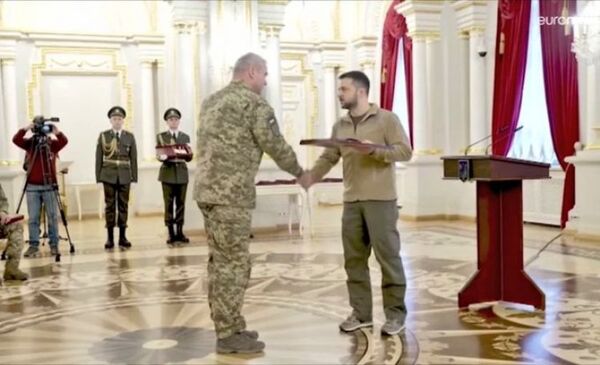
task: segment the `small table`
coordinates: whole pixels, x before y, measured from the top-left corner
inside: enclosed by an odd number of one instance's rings
[[[295,206],[296,215],[299,220],[299,231],[300,235],[304,235],[304,210],[308,208],[306,203],[307,199],[307,195],[303,188],[296,183],[295,180],[276,180],[272,181],[260,181],[256,183],[256,192],[257,196],[274,195],[288,195],[288,209],[287,213],[288,217],[288,233],[292,235],[292,216],[293,206]]]

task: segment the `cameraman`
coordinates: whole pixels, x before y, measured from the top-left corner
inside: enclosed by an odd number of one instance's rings
[[[27,174],[26,189],[29,220],[28,226],[29,232],[29,247],[25,253],[24,257],[35,257],[39,255],[40,215],[42,201],[45,208],[48,227],[49,243],[52,255],[57,255],[59,238],[58,229],[58,205],[53,190],[57,183],[56,172],[56,156],[68,143],[67,137],[53,124],[45,124],[43,117],[37,116],[34,121],[18,131],[13,138],[13,143],[26,151],[25,163]],[[33,137],[25,138],[27,131],[32,131]],[[44,143],[48,143],[48,148],[40,148]]]

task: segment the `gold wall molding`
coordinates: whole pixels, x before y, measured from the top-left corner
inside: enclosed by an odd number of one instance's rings
[[[38,93],[39,97],[39,103],[38,108],[42,108],[42,94],[40,88],[40,81],[43,74],[78,75],[76,76],[97,75],[116,75],[119,82],[121,91],[125,94],[125,107],[127,111],[127,116],[125,119],[125,128],[132,131],[134,117],[132,87],[128,80],[126,65],[117,63],[118,55],[118,50],[107,48],[51,47],[42,47],[40,50],[40,63],[33,63],[30,67],[30,80],[27,85],[27,112],[29,120],[34,117],[36,109],[35,94]],[[109,61],[96,64],[87,63],[83,60],[68,62],[63,62],[64,66],[49,57],[53,55],[96,56],[103,56]],[[85,65],[93,67],[89,68],[84,68]],[[52,67],[54,64],[62,67]],[[101,69],[100,66],[106,66]],[[123,100],[123,94],[120,99]],[[94,69],[94,66],[99,69]]]

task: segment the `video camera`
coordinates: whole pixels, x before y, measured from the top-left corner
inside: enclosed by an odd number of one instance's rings
[[[32,133],[39,135],[46,135],[52,132],[52,124],[48,123],[51,122],[57,123],[61,120],[57,117],[45,118],[44,116],[40,115],[33,118],[32,124],[33,123]]]

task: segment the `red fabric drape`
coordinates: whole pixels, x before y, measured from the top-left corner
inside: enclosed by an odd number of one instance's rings
[[[408,30],[404,16],[396,12],[394,7],[405,0],[393,0],[388,10],[384,24],[382,42],[382,52],[380,96],[380,106],[385,109],[392,111],[397,67],[399,39],[403,40],[403,46],[404,69],[406,84],[406,89],[408,112],[409,137],[412,145],[413,139],[413,106],[412,83],[412,43],[411,39],[407,34]]]
[[[575,54],[571,52],[571,45],[573,41],[573,30],[557,23],[553,25],[540,25],[541,35],[543,67],[546,99],[551,133],[555,152],[562,168],[567,170],[565,178],[561,216],[561,227],[564,228],[568,217],[568,213],[575,204],[575,172],[573,167],[567,169],[567,164],[563,159],[574,154],[574,143],[579,140],[579,118],[577,64]],[[550,18],[567,15],[576,16],[576,1],[558,0],[540,1],[540,17]]]
[[[492,119],[493,146],[492,150],[494,154],[503,156],[507,155],[513,139],[513,131],[517,125],[520,112],[526,66],[531,5],[530,0],[499,0],[498,25],[496,39],[494,89]]]

